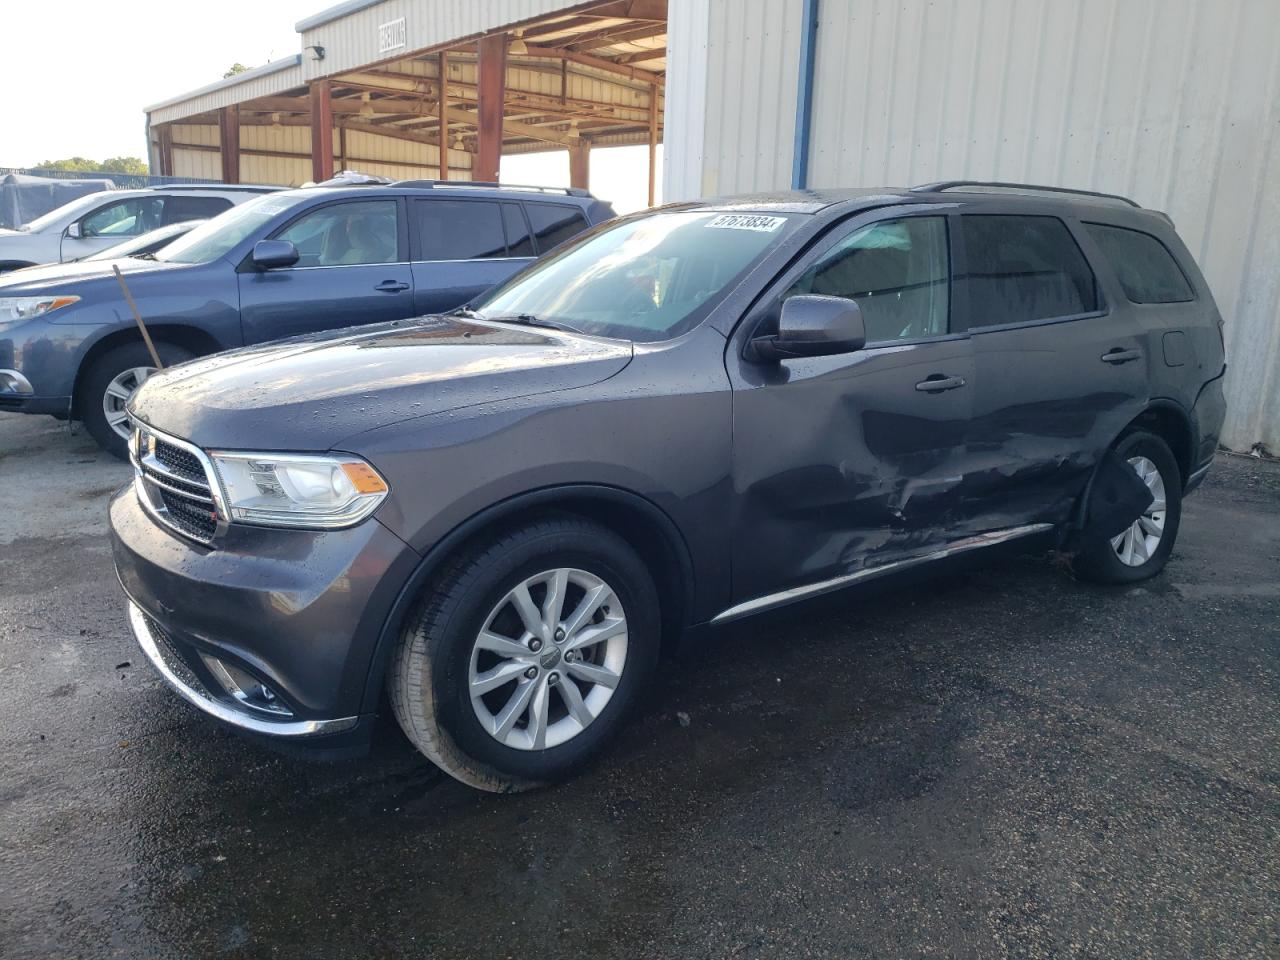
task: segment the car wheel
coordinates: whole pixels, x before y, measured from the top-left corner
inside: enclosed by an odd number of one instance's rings
[[[388,686],[393,710],[406,735],[422,753],[459,781],[483,790],[509,793],[566,778],[587,763],[619,730],[652,675],[659,647],[659,599],[648,569],[625,541],[607,529],[579,518],[555,517],[528,524],[472,550],[453,563],[436,582],[405,630],[389,667]]]
[[[129,434],[126,407],[134,392],[155,370],[154,361],[143,342],[132,342],[110,349],[94,362],[78,389],[77,412],[89,433],[103,449],[122,459],[127,459],[127,445]],[[169,343],[158,342],[154,345],[165,367],[191,359],[194,355],[185,349]]]
[[[1130,464],[1152,493],[1153,502],[1130,527],[1119,535],[1092,545],[1074,557],[1073,566],[1079,577],[1097,582],[1119,584],[1136,582],[1156,575],[1165,565],[1173,549],[1180,523],[1182,491],[1182,478],[1177,462],[1165,441],[1153,433],[1137,430],[1126,434],[1116,444],[1115,451]]]

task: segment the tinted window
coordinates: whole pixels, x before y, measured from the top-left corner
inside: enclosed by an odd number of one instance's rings
[[[81,222],[82,237],[123,237],[137,236],[160,226],[164,201],[163,197],[138,197],[110,204],[86,216]]]
[[[508,256],[515,257],[532,257],[536,255],[531,234],[520,204],[514,203],[502,203],[502,211],[508,247]]]
[[[580,209],[569,205],[530,202],[525,205],[540,251],[544,253],[587,228],[588,223]]]
[[[300,254],[297,266],[330,266],[397,262],[397,204],[395,200],[381,200],[331,204],[307,213],[277,234],[276,239],[292,241]]]
[[[415,201],[414,207],[419,239],[418,259],[422,261],[438,261],[498,258],[507,256],[499,203],[490,201],[441,199]]]
[[[223,256],[261,230],[270,222],[305,199],[291,192],[260,195],[233,207],[214,218],[194,228],[187,234],[162,249],[156,258],[165,262],[188,263],[206,263]]]
[[[966,278],[972,327],[988,326],[1092,313],[1099,307],[1093,273],[1064,223],[1054,217],[987,215],[965,215],[962,220],[968,269]]]
[[[166,199],[163,216],[165,224],[177,223],[188,220],[207,219],[217,215],[232,206],[231,200],[219,197],[185,196],[170,196]]]
[[[819,294],[856,300],[863,315],[868,341],[912,339],[948,332],[949,262],[946,221],[939,217],[918,217],[876,223],[860,228],[825,254],[784,295]]]
[[[1169,251],[1156,237],[1139,231],[1098,224],[1085,224],[1088,230],[1113,268],[1128,299],[1136,303],[1166,303],[1190,301],[1195,298],[1189,283]]]

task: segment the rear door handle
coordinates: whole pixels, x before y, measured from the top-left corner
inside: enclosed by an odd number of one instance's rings
[[[1112,364],[1120,364],[1134,360],[1140,359],[1141,355],[1140,350],[1132,349],[1113,348],[1113,349],[1102,355],[1100,359],[1104,362]]]
[[[938,393],[964,386],[966,382],[962,377],[948,376],[941,374],[934,374],[914,386],[917,391],[932,393]]]
[[[391,280],[386,280],[377,285],[375,289],[381,292],[397,293],[409,289],[410,285],[409,283]]]

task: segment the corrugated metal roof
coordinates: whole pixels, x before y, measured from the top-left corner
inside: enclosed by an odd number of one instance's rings
[[[289,57],[279,59],[188,92],[144,107],[144,112],[153,113],[168,107],[179,105],[191,105],[196,101],[226,92],[225,102],[211,103],[208,107],[186,110],[183,115],[198,113],[216,106],[221,106],[287,89],[302,82],[300,70],[302,58],[300,53]],[[297,75],[284,72],[299,70]],[[264,84],[267,77],[271,79]]]

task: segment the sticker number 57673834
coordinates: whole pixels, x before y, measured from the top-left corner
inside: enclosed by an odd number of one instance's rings
[[[761,215],[735,214],[726,214],[715,217],[706,224],[711,228],[749,230],[761,232],[771,232],[777,229],[787,221],[784,217]]]

